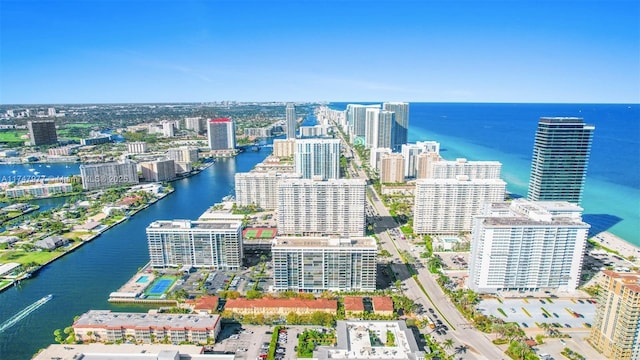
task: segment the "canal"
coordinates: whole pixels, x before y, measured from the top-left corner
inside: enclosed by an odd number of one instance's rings
[[[31,279],[0,293],[0,325],[29,305],[52,293],[54,298],[0,334],[0,359],[30,359],[40,349],[54,343],[54,329],[62,329],[71,325],[75,317],[91,309],[109,309],[115,311],[146,311],[144,307],[114,305],[107,302],[108,294],[115,291],[139,269],[148,262],[145,228],[151,221],[163,219],[195,219],[210,206],[233,193],[235,172],[248,172],[270,154],[270,150],[266,148],[258,152],[244,152],[234,158],[218,160],[214,165],[194,176],[174,182],[175,192],[140,212],[127,221],[111,229],[99,237],[42,269]],[[49,169],[63,173],[71,171],[66,165],[52,164]],[[0,165],[0,175],[11,175],[6,165]],[[62,201],[58,199],[52,201],[40,200],[47,207]]]

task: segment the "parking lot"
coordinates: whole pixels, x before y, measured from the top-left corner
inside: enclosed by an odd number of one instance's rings
[[[507,322],[516,322],[523,328],[537,328],[536,323],[545,323],[556,324],[559,330],[566,329],[582,329],[587,330],[595,315],[595,304],[586,300],[570,299],[544,299],[524,298],[522,299],[506,299],[501,303],[495,299],[486,299],[480,302],[478,308],[483,314],[495,316]],[[502,309],[505,314],[503,314],[497,309]]]

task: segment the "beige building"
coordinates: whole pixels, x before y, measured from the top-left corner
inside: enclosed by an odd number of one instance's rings
[[[618,273],[613,271],[605,270],[599,283],[600,289],[595,318],[593,322],[589,341],[594,347],[608,358],[622,360],[631,359],[635,360],[640,359],[640,345],[638,337],[640,330],[640,273]]]
[[[380,180],[381,183],[404,183],[404,158],[402,154],[397,154],[393,153],[389,154],[382,155],[381,161]]]
[[[133,154],[137,154],[146,153],[148,149],[148,144],[145,142],[132,142],[126,144],[127,148],[127,152]]]
[[[289,139],[275,139],[273,142],[273,156],[280,157],[293,157],[295,150],[295,138]]]
[[[72,325],[76,338],[82,341],[115,342],[121,340],[125,341],[132,338],[139,342],[146,343],[164,342],[166,338],[172,345],[187,342],[204,344],[216,339],[221,329],[220,315],[204,314],[134,313],[112,312],[108,310],[90,310],[78,318]]]
[[[424,152],[416,155],[416,178],[423,179],[430,178],[432,173],[432,164],[441,160],[439,153],[428,152]]]
[[[142,177],[147,181],[151,181],[155,182],[171,180],[171,179],[175,178],[176,172],[174,160],[158,160],[150,162],[140,163],[140,168],[142,173]]]
[[[322,299],[309,299],[289,298],[285,299],[275,298],[250,299],[242,298],[236,299],[227,299],[224,310],[237,314],[246,315],[256,315],[256,314],[285,316],[292,312],[300,315],[311,314],[315,312],[324,312],[334,314],[337,312],[337,300]]]

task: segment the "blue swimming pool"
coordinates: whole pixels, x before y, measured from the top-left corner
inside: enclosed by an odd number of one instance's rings
[[[144,276],[140,276],[136,281],[136,283],[145,283],[149,281],[149,277],[146,275],[142,275]]]

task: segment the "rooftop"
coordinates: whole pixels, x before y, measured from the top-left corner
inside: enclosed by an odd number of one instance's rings
[[[195,329],[202,329],[213,330],[220,318],[220,315],[184,314],[168,314],[160,313],[156,314],[140,313],[112,312],[109,310],[91,310],[81,316],[73,325],[74,328],[92,328],[96,327],[109,328],[138,327],[142,328]]]
[[[337,311],[337,300],[321,299],[323,298],[317,299],[281,298],[271,298],[253,299],[240,298],[236,299],[228,299],[225,305],[225,309],[238,308],[296,308],[319,309],[329,309]]]
[[[180,220],[159,220],[151,223],[146,229],[198,229],[206,230],[215,229],[223,230],[230,229],[234,230],[242,227],[242,223],[239,221],[202,221]]]
[[[345,311],[361,312],[364,311],[364,307],[363,298],[361,297],[344,297],[344,307]]]
[[[231,122],[231,119],[227,118],[215,118],[217,119],[212,119],[208,121],[211,123],[226,123]]]
[[[289,247],[294,248],[298,248],[302,247],[307,248],[343,248],[347,247],[352,248],[370,248],[377,249],[376,240],[372,237],[354,237],[348,238],[326,237],[306,237],[284,236],[279,236],[274,239],[273,243],[273,247],[281,248],[285,248]]]
[[[130,344],[109,345],[100,343],[94,343],[92,344],[75,344],[71,345],[65,344],[54,344],[49,346],[37,354],[33,359],[36,360],[49,360],[53,359],[64,360],[74,360],[78,359],[89,360],[128,360],[132,359],[144,360],[175,359],[174,355],[177,353],[179,359],[204,360],[233,360],[236,356],[231,354],[227,355],[220,354],[216,355],[210,354],[203,354],[203,347],[192,345],[150,344],[142,344],[138,345]]]

